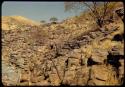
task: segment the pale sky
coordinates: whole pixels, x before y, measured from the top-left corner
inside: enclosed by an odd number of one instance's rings
[[[23,1],[6,1],[2,3],[2,16],[11,16],[16,15],[23,16],[27,18],[31,19],[35,21],[39,21],[38,22],[42,20],[46,20],[44,21],[49,22],[49,19],[54,16],[55,17],[57,17],[59,21],[63,21],[62,20],[67,18],[70,17],[74,16],[79,14],[81,12],[65,12],[64,9],[64,2],[43,2],[27,1],[29,2]]]

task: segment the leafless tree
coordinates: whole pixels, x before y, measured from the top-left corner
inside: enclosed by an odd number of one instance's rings
[[[76,10],[81,9],[85,11],[85,9],[88,10],[90,10],[90,14],[93,19],[94,17],[94,19],[99,26],[100,27],[102,27],[103,23],[104,25],[104,20],[105,20],[107,15],[112,13],[107,13],[112,9],[110,8],[115,8],[113,6],[111,7],[110,3],[111,4],[113,4],[115,6],[116,3],[114,1],[114,3],[103,1],[105,2],[98,2],[94,1],[90,2],[81,1],[79,2],[64,2],[65,7],[65,11],[74,10]]]

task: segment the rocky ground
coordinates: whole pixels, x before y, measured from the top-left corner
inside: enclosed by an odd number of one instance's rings
[[[34,85],[47,86],[72,85],[78,85],[82,86],[93,85],[122,85],[124,80],[124,28],[123,21],[119,19],[118,21],[108,24],[101,28],[90,27],[90,25],[87,25],[87,22],[82,25],[74,24],[73,26],[71,22],[66,22],[59,24],[55,24],[48,26],[42,26],[38,27],[32,26],[27,27],[25,26],[19,29],[7,30],[2,30],[2,79],[3,85],[30,85],[30,86]],[[69,23],[72,25],[68,27]]]

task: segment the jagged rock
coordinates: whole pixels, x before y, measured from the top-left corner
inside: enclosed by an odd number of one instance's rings
[[[91,79],[88,83],[88,85],[98,85],[96,84],[101,85],[111,85],[119,83],[118,82],[118,81],[115,76],[116,76],[115,72],[111,70],[111,69],[104,66],[103,65],[99,66],[95,65],[96,66],[92,66],[91,74],[92,72],[91,77]],[[113,78],[113,76],[114,76],[114,77]]]
[[[73,65],[78,66],[79,64],[79,59],[69,58],[69,60],[68,67],[72,67]]]
[[[20,74],[19,70],[15,69],[15,67],[6,65],[7,64],[2,64],[2,82],[5,82],[5,84],[10,85],[17,85],[15,84],[19,83]]]
[[[119,61],[121,65],[119,68],[119,77],[120,79],[124,78],[124,61],[125,60],[121,59]]]
[[[78,68],[77,69],[76,73],[77,85],[84,85],[85,86],[86,85],[89,78],[89,68],[85,66]]]
[[[101,80],[95,79],[94,78],[94,82],[92,81],[91,83],[90,81],[88,85],[93,85],[91,86],[95,85],[93,86],[98,85],[106,85],[106,82]]]
[[[94,39],[95,37],[96,39],[96,35],[97,36],[95,32],[90,32],[90,37]]]
[[[51,85],[47,80],[43,80],[41,81],[30,85],[39,86],[50,86]]]
[[[111,54],[116,55],[124,55],[124,53],[123,48],[116,46],[115,46],[111,49],[110,53],[111,51]]]
[[[102,50],[101,48],[101,50],[97,49],[96,51],[96,48],[92,54],[92,57],[90,57],[94,60],[93,61],[101,63],[103,63],[105,59],[107,59],[108,52],[106,50]]]
[[[70,58],[74,58],[79,59],[81,58],[81,54],[79,53],[75,53],[77,52],[72,51],[69,55]]]
[[[73,84],[73,82],[75,75],[75,71],[67,71],[66,70],[64,79],[63,83],[66,84]]]
[[[105,33],[105,28],[100,28],[100,31],[103,33]]]
[[[108,68],[107,70],[104,66],[100,66],[94,65],[96,66],[92,66],[92,73],[93,73],[91,77],[92,78],[98,79],[99,80],[106,81],[108,78]]]
[[[57,74],[50,74],[49,76],[51,84],[53,85],[57,85],[55,86],[59,85],[60,81],[60,80]]]
[[[22,74],[21,75],[20,82],[28,82],[29,78],[29,74],[24,71],[20,73]]]
[[[115,11],[122,20],[124,23],[124,8],[120,8]]]
[[[38,86],[36,85],[45,86],[54,86],[67,85],[71,86],[78,85],[82,86],[91,85],[114,85],[123,84],[124,74],[124,51],[123,46],[124,48],[124,43],[123,39],[113,41],[112,38],[115,35],[123,32],[120,26],[122,26],[120,22],[118,20],[117,26],[116,23],[112,23],[112,25],[107,25],[107,28],[103,28],[105,27],[99,29],[93,24],[95,26],[89,25],[92,24],[89,20],[87,22],[83,22],[78,20],[77,23],[74,19],[69,22],[65,23],[57,24],[54,25],[52,24],[45,26],[40,27],[32,26],[28,27],[24,26],[20,26],[21,29],[9,30],[2,30],[2,81],[5,86],[13,85],[17,85]],[[109,42],[111,42],[111,44],[106,42],[105,39],[108,39]],[[79,24],[80,28],[77,26]],[[109,39],[108,36],[109,36],[111,37]]]

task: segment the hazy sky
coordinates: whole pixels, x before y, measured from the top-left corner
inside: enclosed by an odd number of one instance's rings
[[[54,16],[56,17],[60,20],[67,19],[65,18],[72,16],[80,14],[77,12],[78,13],[72,12],[65,12],[64,9],[64,2],[23,2],[19,1],[21,2],[17,1],[6,1],[2,3],[2,16],[9,16],[18,15],[26,17],[36,21],[44,20],[48,22],[51,17]]]

